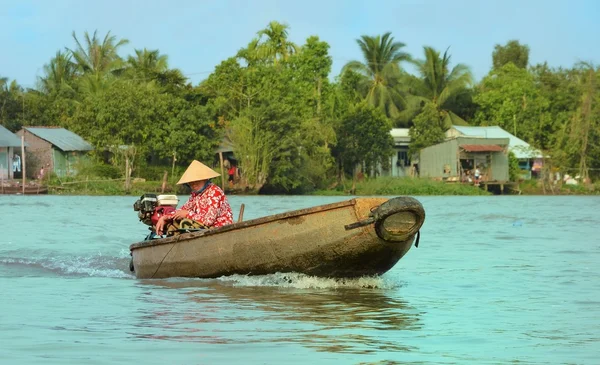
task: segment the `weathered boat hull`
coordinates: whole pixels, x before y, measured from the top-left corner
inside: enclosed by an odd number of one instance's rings
[[[424,211],[419,202],[411,198],[400,198],[405,208],[376,221],[370,214],[389,199],[380,198],[356,198],[348,201],[285,213],[238,223],[208,231],[187,233],[173,237],[141,242],[131,245],[132,263],[137,278],[191,277],[210,278],[233,274],[258,275],[280,272],[297,272],[315,276],[338,277],[352,277],[381,274],[389,270],[409,251],[424,220]]]
[[[23,193],[23,186],[2,186],[0,189],[0,194],[23,194],[28,195],[47,194],[49,189],[45,186],[26,186]]]

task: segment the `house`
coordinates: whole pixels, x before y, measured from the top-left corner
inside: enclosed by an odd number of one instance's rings
[[[22,177],[22,167],[21,144],[21,138],[16,135],[0,124],[0,179],[4,180],[18,178]],[[27,146],[26,142],[24,146]]]
[[[393,139],[394,145],[393,144],[394,153],[390,158],[390,170],[384,170],[379,164],[376,168],[376,174],[382,176],[404,177],[410,175],[410,170],[411,160],[408,152],[410,141],[409,128],[395,128],[390,131],[390,133]]]
[[[54,172],[57,176],[62,177],[76,174],[76,166],[77,162],[86,157],[87,153],[94,149],[89,143],[76,134],[66,129],[58,127],[23,127],[16,135],[24,136],[25,142],[29,144],[28,153],[28,165],[35,171],[39,171],[43,166],[47,172]]]
[[[482,174],[482,181],[489,181],[504,182],[509,181],[508,154],[509,138],[486,138],[457,136],[435,145],[424,148],[419,152],[418,168],[420,177],[436,178],[448,181],[466,181],[469,175],[473,175],[474,170],[478,167]]]
[[[234,146],[232,140],[228,136],[224,136],[221,142],[218,147],[214,151],[216,164],[219,164],[220,157],[222,157],[225,164],[225,168],[229,168],[229,164],[236,161],[234,154]]]
[[[390,131],[394,141],[394,154],[391,159],[391,166],[390,175],[396,177],[402,177],[409,176],[411,161],[409,154],[409,147],[410,141],[409,128],[395,128]]]
[[[520,169],[527,172],[521,178],[530,179],[533,171],[534,175],[538,174],[541,170],[543,155],[541,151],[529,145],[529,144],[501,128],[497,126],[483,126],[479,127],[469,126],[459,126],[453,125],[450,129],[446,131],[446,137],[451,138],[461,136],[484,138],[509,138],[509,144],[508,150],[513,153],[518,160]]]

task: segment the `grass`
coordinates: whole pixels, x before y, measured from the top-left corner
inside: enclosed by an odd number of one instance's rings
[[[428,179],[380,177],[376,179],[366,179],[356,183],[356,191],[351,195],[352,181],[346,181],[344,185],[339,185],[335,188],[310,192],[309,195],[334,196],[345,196],[349,195],[368,196],[399,196],[403,195],[416,196],[450,195],[459,196],[491,195],[482,188],[470,185],[455,183],[447,183]],[[87,182],[85,177],[79,177],[63,179],[53,177],[46,181],[50,194],[59,195],[71,195],[140,196],[145,193],[161,193],[162,181],[134,181],[130,190],[126,192],[124,181],[105,178],[89,178]],[[564,185],[555,189],[555,195],[600,195],[600,182],[590,186],[574,185]],[[530,180],[519,183],[519,189],[522,195],[544,195],[544,191],[537,180]],[[179,194],[187,194],[184,188],[177,186],[173,182],[169,182],[164,193]],[[546,195],[553,195],[547,188]]]
[[[489,195],[491,194],[482,189],[475,186],[456,183],[447,183],[428,179],[381,177],[376,179],[366,179],[356,183],[356,191],[354,195],[383,195],[387,196],[396,195],[419,195],[417,196],[432,195]],[[344,186],[339,186],[333,190],[322,190],[312,193],[318,195],[349,195],[351,188],[351,181],[345,183]]]
[[[600,195],[600,182],[586,186],[582,185],[568,185],[564,184],[561,186],[555,186],[553,191],[547,188],[545,192],[541,184],[538,180],[528,180],[520,183],[519,188],[523,195]]]
[[[95,179],[88,182],[74,179],[62,179],[62,181],[51,180],[47,182],[50,194],[59,195],[123,195],[140,196],[145,193],[160,193],[162,185],[161,181],[142,181],[133,182],[130,190],[126,192],[124,180],[102,179]],[[165,193],[182,193],[173,189],[174,184],[167,184],[167,188],[165,189]]]

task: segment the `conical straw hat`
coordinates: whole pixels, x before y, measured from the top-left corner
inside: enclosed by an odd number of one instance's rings
[[[193,160],[180,179],[177,183],[178,185],[192,182],[196,181],[205,180],[217,177],[221,175],[207,166],[196,160]]]

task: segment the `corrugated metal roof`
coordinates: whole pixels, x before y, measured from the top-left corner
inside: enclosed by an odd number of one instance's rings
[[[502,147],[498,145],[484,145],[467,144],[463,145],[460,145],[461,148],[468,152],[499,152],[503,151],[503,147]]]
[[[0,125],[0,147],[21,147],[21,138],[16,135],[9,130],[4,127],[5,126]],[[24,146],[27,146],[26,142]]]
[[[47,141],[63,151],[86,151],[93,150],[93,146],[78,135],[64,128],[50,127],[23,127],[28,131],[37,136]]]
[[[543,156],[541,151],[532,147],[524,141],[506,131],[498,126],[486,126],[482,127],[464,126],[451,126],[460,133],[465,136],[487,138],[509,138],[509,150],[514,153],[515,156],[520,159],[533,158],[542,158]]]
[[[233,144],[231,140],[226,136],[222,139],[222,140],[220,144],[217,149],[213,152],[219,154],[217,153],[233,152]]]

